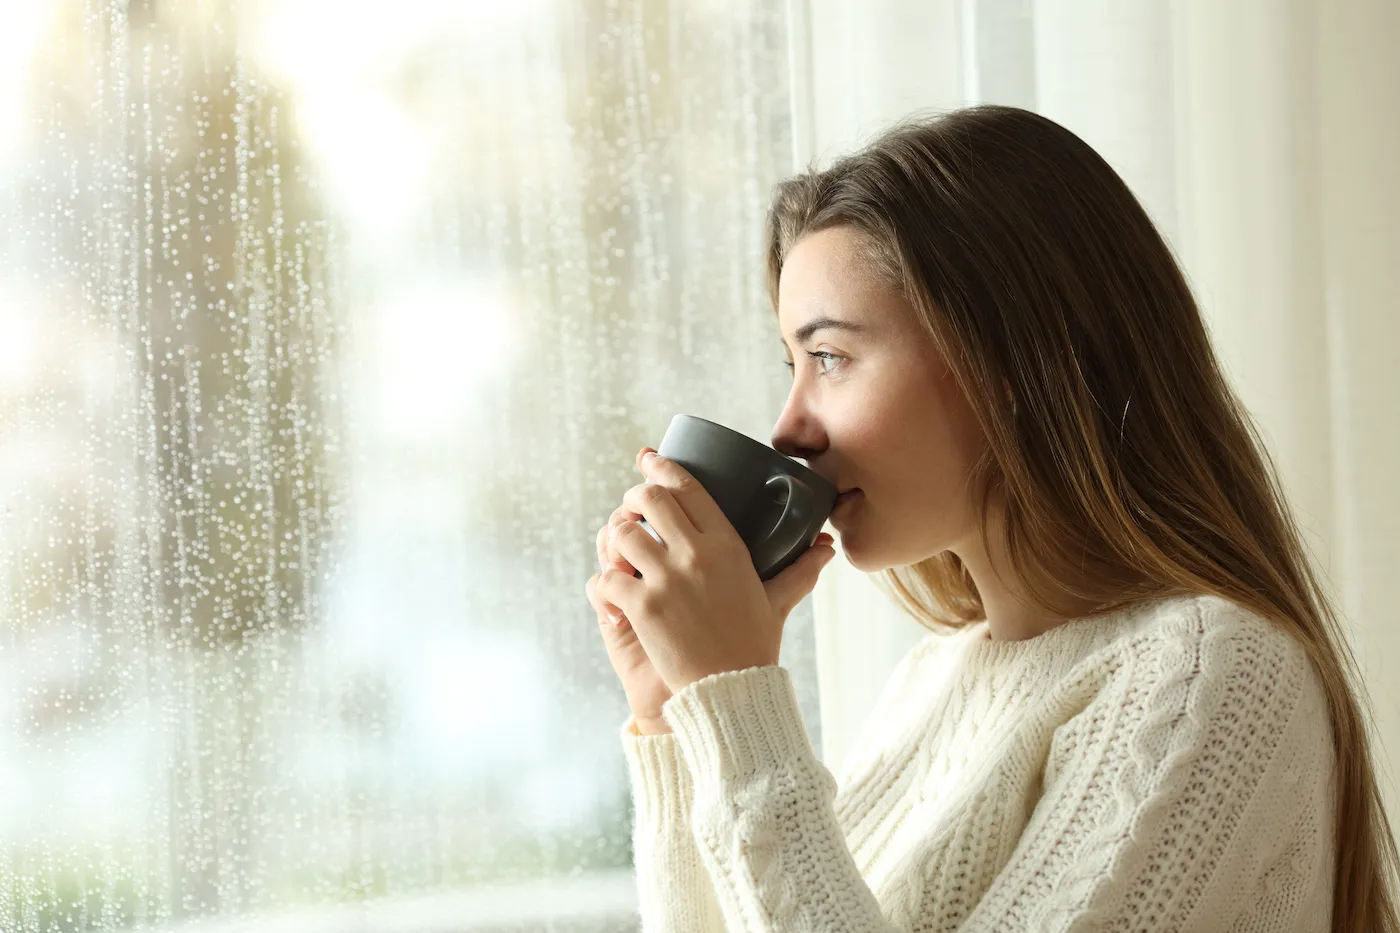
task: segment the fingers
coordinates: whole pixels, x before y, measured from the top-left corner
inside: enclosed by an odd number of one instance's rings
[[[624,560],[618,559],[609,554],[608,545],[610,526],[605,524],[599,530],[596,540],[596,547],[599,563],[600,572],[615,567],[629,573],[635,573],[634,569]],[[608,603],[599,603],[592,594],[595,577],[590,579],[587,589],[590,601],[598,615],[600,623],[606,620],[616,624],[624,617],[620,609]]]
[[[615,607],[619,613],[619,617],[626,615],[626,607],[636,605],[638,600],[646,598],[645,585],[643,581],[624,571],[608,569],[590,579],[595,601],[601,605]],[[647,537],[644,532],[638,529],[638,533],[643,537]]]
[[[608,569],[612,564],[614,557],[609,553],[610,523],[600,527],[596,537],[596,550],[600,571]]]
[[[595,574],[586,581],[585,589],[587,598],[590,604],[600,616],[604,614],[597,597],[596,592],[596,585],[597,575]]]
[[[616,527],[610,523],[600,528],[597,539],[597,548],[600,571],[613,567],[636,575],[638,571],[623,557],[618,553],[613,545],[612,527]]]
[[[615,626],[619,625],[625,621],[625,615],[622,611],[605,600],[598,592],[597,585],[602,575],[596,574],[586,582],[586,593],[590,604],[595,610],[599,624],[608,623]]]
[[[607,545],[608,565],[631,573],[635,576],[640,576],[640,572],[619,549],[617,544],[618,536],[610,532]]]
[[[610,530],[610,539],[608,550],[610,557],[615,555],[628,566],[634,568],[638,577],[659,573],[663,568],[664,556],[667,549],[665,545],[661,544],[638,523],[630,521],[621,523]]]
[[[680,464],[669,458],[655,457],[642,469],[649,483],[664,486],[678,504],[689,525],[701,533],[708,533],[729,525],[729,521],[707,490]],[[658,532],[667,540],[665,531],[658,527]]]
[[[772,606],[779,616],[785,618],[803,598],[810,594],[815,587],[822,570],[836,555],[830,543],[830,536],[823,535],[793,563],[763,585]]]
[[[631,521],[640,521],[645,516],[623,504],[615,509],[609,519],[608,525],[604,529],[608,534],[605,540],[604,549],[612,562],[625,561],[615,550],[608,549],[607,545],[612,539],[611,531],[624,522]],[[635,573],[636,569],[629,565],[624,568]]]
[[[663,548],[676,550],[678,555],[685,556],[685,552],[696,533],[695,527],[675,497],[673,492],[666,487],[655,483],[647,483],[634,486],[627,490],[623,497],[624,506],[645,519],[662,542]]]
[[[639,521],[644,517],[642,513],[630,507],[626,503],[615,509],[609,519],[608,526],[613,527],[625,521]]]
[[[596,583],[599,575],[594,574],[586,583],[586,594],[590,604],[594,608],[599,624],[609,623],[616,624],[611,609],[601,599],[597,592]]]

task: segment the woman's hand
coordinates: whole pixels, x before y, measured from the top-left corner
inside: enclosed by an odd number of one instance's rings
[[[621,612],[598,597],[596,588],[597,574],[586,585],[587,595],[595,610],[609,659],[623,687],[631,712],[639,730],[647,735],[670,731],[661,714],[662,705],[673,695],[652,664],[636,635]],[[619,509],[597,535],[596,546],[600,569],[616,568],[620,572],[631,574],[635,571],[626,561],[608,553],[609,532],[615,523],[627,520],[625,510]]]
[[[798,560],[768,582],[760,581],[745,543],[706,490],[681,465],[644,449],[640,466],[650,482],[630,488],[622,500],[628,514],[643,517],[662,539],[660,543],[631,517],[609,522],[608,558],[624,561],[628,569],[613,565],[590,579],[586,588],[593,604],[620,608],[650,663],[671,694],[710,674],[778,664],[783,626],[789,613],[814,587],[821,569],[834,555],[830,536],[824,534]],[[634,576],[630,567],[640,571],[641,579]]]

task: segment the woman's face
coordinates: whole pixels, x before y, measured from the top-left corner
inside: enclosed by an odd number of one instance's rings
[[[839,504],[830,519],[849,563],[865,572],[911,564],[960,545],[976,534],[974,510],[966,480],[985,443],[965,398],[902,294],[865,272],[851,228],[835,227],[804,236],[788,253],[779,283],[779,325],[794,370],[791,391],[773,432],[773,447],[801,460],[842,490],[860,490]],[[834,325],[803,334],[803,328],[825,318],[855,326],[855,330]]]

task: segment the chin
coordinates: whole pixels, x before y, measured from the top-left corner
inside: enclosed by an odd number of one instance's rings
[[[859,547],[851,548],[849,539],[842,534],[838,539],[842,553],[848,565],[864,573],[874,573],[893,565],[886,562],[879,560],[877,555],[872,555],[867,552],[863,552]]]
[[[910,566],[921,562],[941,552],[919,549],[907,554],[892,553],[887,550],[873,553],[869,550],[861,548],[859,537],[852,538],[838,533],[837,541],[848,565],[864,573],[871,574]]]
[[[864,559],[866,560],[854,559],[848,557],[847,561],[850,566],[866,574],[871,574],[890,569],[899,565],[888,561]]]

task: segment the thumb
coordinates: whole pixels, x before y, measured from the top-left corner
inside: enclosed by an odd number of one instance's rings
[[[778,574],[764,583],[771,605],[784,618],[795,606],[814,589],[821,571],[836,555],[829,535],[824,534],[793,563]]]

